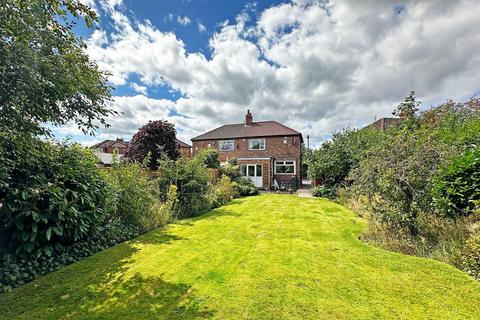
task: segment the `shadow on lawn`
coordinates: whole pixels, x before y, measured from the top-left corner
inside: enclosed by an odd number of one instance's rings
[[[59,300],[49,307],[55,310],[55,315],[52,319],[64,318],[81,319],[208,319],[213,317],[214,311],[204,307],[207,297],[200,297],[195,295],[195,291],[190,284],[182,283],[171,283],[164,280],[162,274],[154,275],[145,275],[140,272],[130,272],[136,267],[135,254],[140,250],[136,243],[146,244],[169,245],[176,241],[186,239],[168,233],[168,229],[153,232],[92,257],[81,262],[69,270],[64,270],[60,278],[51,280],[62,285],[52,288]]]
[[[138,319],[207,319],[213,317],[214,312],[205,307],[202,303],[206,298],[197,297],[191,285],[183,283],[171,283],[164,280],[162,274],[145,276],[139,272],[133,273],[128,269],[135,268],[134,254],[139,250],[136,244],[169,245],[177,241],[189,240],[168,232],[169,228],[164,229],[152,232],[125,244],[125,250],[130,252],[113,263],[103,273],[102,280],[89,286],[87,296],[80,302],[79,314],[85,315],[89,319],[121,319],[125,318]]]
[[[163,244],[168,245],[175,241],[188,240],[188,238],[178,236],[174,234],[169,233],[169,228],[167,227],[160,230],[156,230],[143,235],[130,241],[131,244],[147,244],[158,245]]]
[[[213,317],[214,312],[206,308],[202,308],[201,304],[204,300],[195,296],[194,291],[188,284],[175,284],[164,281],[161,276],[144,277],[137,272],[134,276],[127,277],[121,274],[113,276],[113,279],[89,287],[88,295],[86,300],[82,301],[77,316],[84,317],[90,319],[125,319],[129,318],[134,319],[207,319]]]
[[[195,225],[201,221],[210,221],[227,217],[234,217],[242,214],[231,209],[230,204],[235,205],[243,203],[245,199],[236,199],[229,204],[197,217],[177,222],[170,227],[149,233],[61,269],[24,286],[25,290],[21,287],[0,297],[0,306],[13,304],[26,306],[21,314],[5,314],[9,318],[19,317],[25,319],[37,318],[52,319],[171,319],[205,319],[212,318],[216,312],[206,307],[209,296],[197,296],[192,284],[182,283],[172,283],[165,280],[162,274],[145,275],[132,269],[136,268],[135,254],[142,248],[138,244],[152,244],[162,246],[172,245],[177,241],[188,241],[188,239],[174,234],[171,227]]]

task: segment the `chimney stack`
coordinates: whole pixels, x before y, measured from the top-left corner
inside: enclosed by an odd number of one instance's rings
[[[253,123],[253,116],[250,112],[250,110],[247,110],[247,113],[245,117],[245,125],[252,125]]]

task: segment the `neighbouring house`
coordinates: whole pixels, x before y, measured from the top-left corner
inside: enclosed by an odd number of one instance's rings
[[[177,145],[178,146],[181,157],[187,158],[192,157],[192,146],[191,146],[184,142],[178,139],[176,139]]]
[[[92,146],[91,148],[94,149],[96,155],[102,165],[106,166],[110,166],[112,162],[113,158],[113,153],[116,152],[121,158],[125,153],[128,146],[128,142],[120,138],[115,139],[117,140],[105,140]]]
[[[374,128],[381,131],[384,131],[392,127],[399,126],[403,120],[399,118],[381,118],[368,125],[364,127],[364,129],[369,128]]]
[[[253,121],[253,116],[248,109],[243,123],[227,124],[198,136],[192,139],[193,149],[193,155],[203,148],[210,147],[218,149],[220,161],[226,162],[235,158],[240,167],[241,174],[251,179],[258,188],[269,190],[274,188],[294,184],[297,188],[301,183],[301,148],[303,141],[302,133],[275,121]]]
[[[111,154],[115,151],[119,154],[124,155],[128,146],[128,142],[120,138],[115,139],[117,140],[105,140],[92,146],[93,149],[95,149],[95,152],[103,153],[107,153]]]
[[[106,140],[96,144],[90,148],[95,149],[95,154],[103,165],[108,166],[111,164],[113,157],[113,153],[116,151],[120,158],[125,154],[128,146],[129,142],[119,138],[115,140]],[[176,139],[177,144],[180,153],[182,157],[191,157],[192,153],[192,147],[178,139]]]

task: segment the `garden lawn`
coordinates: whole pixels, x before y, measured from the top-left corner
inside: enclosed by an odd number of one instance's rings
[[[235,200],[230,204],[197,218],[184,220],[163,230],[158,230],[85,259],[0,296],[0,319],[195,319],[199,318],[234,319],[374,319],[380,318],[413,319],[480,319],[480,284],[461,271],[440,262],[388,252],[366,245],[357,239],[365,223],[356,218],[352,212],[337,204],[321,199],[309,199],[286,195],[265,194],[258,196]]]

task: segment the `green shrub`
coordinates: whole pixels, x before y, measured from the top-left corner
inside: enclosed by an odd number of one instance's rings
[[[232,182],[228,176],[222,176],[217,182],[216,184],[211,187],[210,200],[212,203],[212,207],[217,207],[223,205],[227,203],[233,199],[239,196],[237,182]]]
[[[477,228],[466,242],[463,252],[462,257],[462,266],[465,271],[480,281],[480,226],[477,226]]]
[[[30,137],[1,135],[0,140],[0,186],[0,244],[2,248],[15,251],[19,254],[39,256],[43,254],[51,255],[55,243],[66,244],[75,242],[87,237],[105,219],[108,200],[109,187],[98,171],[96,158],[91,151],[74,144],[54,144]]]
[[[170,185],[169,189],[165,198],[165,202],[161,203],[157,200],[153,208],[155,215],[156,220],[155,223],[156,226],[164,226],[169,223],[173,221],[173,215],[175,211],[176,206],[178,202],[177,193],[177,187],[174,185]]]
[[[210,209],[210,205],[206,198],[209,190],[209,175],[204,160],[201,156],[196,156],[191,159],[186,159],[182,158],[175,161],[165,158],[159,162],[159,178],[157,179],[160,192],[160,197],[163,203],[171,185],[176,185],[178,202],[175,207],[174,218],[183,218],[196,216]]]
[[[475,207],[476,202],[480,200],[480,147],[474,147],[468,149],[461,155],[454,158],[447,166],[442,169],[435,179],[433,191],[433,197],[436,205],[440,212],[449,217],[455,218],[459,216],[470,214]]]
[[[324,186],[318,186],[312,188],[312,192],[313,196],[318,197],[322,197],[332,199],[335,197],[335,189],[330,187]]]
[[[365,157],[367,150],[378,142],[383,139],[384,133],[374,129],[354,130],[348,129],[333,133],[332,141],[325,141],[317,150],[307,150],[305,156],[305,163],[308,164],[308,173],[311,178],[320,180],[328,186],[334,186],[348,184],[346,179],[349,173],[353,168],[357,167],[360,161]]]
[[[238,194],[241,196],[250,196],[258,194],[258,189],[250,179],[246,177],[240,177],[235,181],[237,182]]]
[[[200,150],[200,152],[195,156],[201,161],[204,163],[207,168],[214,169],[219,169],[220,167],[219,153],[218,150],[211,148],[205,148]]]
[[[221,170],[222,175],[228,176],[232,181],[238,181],[239,178],[240,180],[241,174],[240,176],[240,171],[239,166],[235,163],[231,163],[229,162],[223,165],[222,165],[220,170]]]
[[[20,257],[13,254],[6,254],[0,255],[0,293],[7,291],[13,288],[33,280],[38,277],[54,271],[64,266],[80,260],[84,258],[120,243],[136,237],[142,233],[140,229],[130,226],[126,226],[119,220],[110,220],[105,224],[100,226],[95,230],[91,232],[88,238],[65,246],[58,244],[54,246],[50,256],[43,255],[39,257]]]
[[[122,163],[114,162],[113,166],[103,170],[103,176],[109,183],[113,192],[111,197],[113,203],[110,215],[114,218],[120,219],[123,223],[141,228],[146,231],[165,224],[158,215],[158,208],[160,205],[159,190],[154,180],[150,180],[146,173],[146,169],[139,163]]]

